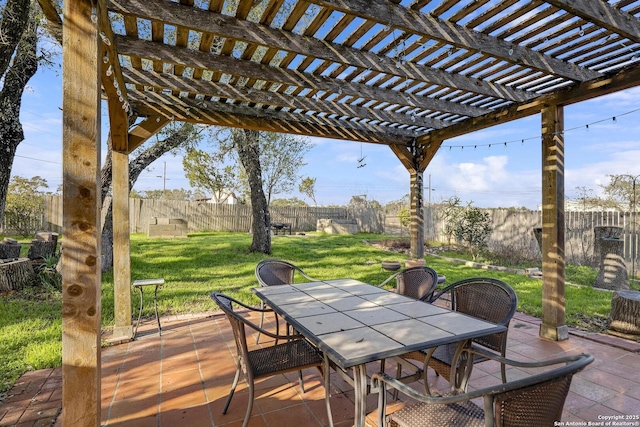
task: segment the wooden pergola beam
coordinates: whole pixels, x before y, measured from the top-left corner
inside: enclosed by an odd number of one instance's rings
[[[169,58],[173,64],[185,65],[190,64],[200,69],[211,70],[217,70],[222,73],[236,75],[239,70],[255,79],[282,84],[302,89],[306,88],[338,94],[342,97],[350,96],[354,99],[374,99],[380,102],[384,102],[428,110],[445,111],[465,116],[473,116],[486,113],[486,109],[415,95],[369,85],[337,80],[328,79],[308,73],[285,69],[266,66],[249,60],[243,60],[225,56],[213,56],[208,53],[185,48],[175,47],[149,41],[135,39],[124,36],[116,36],[116,43],[121,54],[158,61]]]
[[[354,14],[363,18],[375,20],[385,25],[414,34],[436,39],[461,48],[467,49],[472,46],[479,51],[508,62],[559,76],[576,81],[584,81],[599,77],[600,73],[584,68],[574,66],[563,61],[482,33],[476,32],[465,27],[449,22],[445,22],[434,16],[423,14],[386,0],[335,0],[331,1],[311,0],[311,3],[348,13]]]
[[[448,124],[444,121],[405,113],[399,113],[383,109],[373,110],[355,105],[342,102],[331,102],[320,99],[301,97],[296,97],[273,91],[267,91],[204,80],[197,80],[166,73],[157,73],[150,70],[128,69],[123,72],[126,82],[153,89],[159,93],[166,88],[174,88],[181,92],[198,93],[210,97],[220,97],[233,100],[240,103],[257,103],[284,108],[302,109],[317,112],[325,112],[351,118],[365,118],[382,122],[387,122],[427,128],[443,128]]]
[[[531,101],[512,105],[482,116],[461,120],[454,125],[444,129],[434,131],[419,138],[423,145],[432,141],[445,140],[500,124],[537,114],[547,105],[568,105],[638,86],[640,86],[640,66],[634,65],[623,71],[619,72],[612,76],[605,76],[593,81],[576,84],[560,92],[547,94]]]
[[[246,127],[247,129],[289,133],[304,135],[385,144],[408,144],[415,136],[414,132],[396,127],[382,126],[325,116],[297,115],[290,112],[267,110],[257,110],[239,105],[227,104],[221,104],[182,97],[177,97],[150,92],[138,92],[130,91],[130,101],[136,110],[146,115],[160,115],[182,121],[212,125],[236,127]]]
[[[170,119],[162,115],[152,115],[145,118],[139,123],[134,126],[129,132],[129,154],[136,149],[151,137],[157,133],[165,126],[169,123]]]
[[[62,38],[63,27],[62,20],[59,15],[58,11],[51,0],[38,0],[39,5],[47,19],[47,30],[62,46],[63,42],[63,36]]]
[[[293,33],[250,22],[243,19],[221,14],[212,20],[210,13],[165,0],[131,0],[123,1],[111,0],[109,4],[113,11],[119,13],[153,21],[159,20],[174,25],[220,36],[234,40],[240,40],[265,46],[275,47],[296,54],[321,58],[327,61],[356,66],[374,72],[387,74],[417,81],[421,81],[495,97],[518,101],[529,99],[533,96],[519,90],[498,86],[480,79],[450,73],[436,68],[422,67],[409,63],[398,63],[394,58],[356,49],[345,45],[319,40],[313,37],[297,35]]]
[[[107,98],[108,110],[110,125],[110,133],[112,144],[112,150],[115,152],[128,152],[128,126],[129,106],[127,96],[127,91],[122,74],[118,53],[115,48],[114,36],[105,4],[105,0],[98,0],[98,5],[97,9],[100,14],[101,29],[100,34],[102,50],[100,56],[103,61],[101,76],[102,86]]]
[[[632,15],[614,7],[609,3],[601,1],[567,0],[547,0],[547,2],[574,15],[579,16],[588,21],[594,24],[607,29],[612,32],[620,35],[636,43],[640,43],[640,20],[636,17]]]

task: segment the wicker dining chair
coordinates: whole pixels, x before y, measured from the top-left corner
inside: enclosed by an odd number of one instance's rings
[[[480,357],[493,360],[525,372],[530,369],[534,374],[510,382],[499,384],[460,394],[438,396],[421,393],[384,373],[374,374],[372,380],[374,386],[379,386],[378,417],[378,427],[492,427],[553,426],[555,422],[561,420],[564,404],[569,390],[573,375],[583,369],[595,359],[589,354],[580,354],[539,362],[520,362],[504,358],[493,353],[478,349],[467,349],[471,357]],[[388,386],[419,402],[385,416]],[[482,398],[484,402],[484,409],[471,401],[477,398]],[[541,373],[539,369],[559,365]]]
[[[382,287],[394,279],[396,280],[396,288],[398,293],[416,299],[424,301],[429,301],[432,297],[438,281],[438,276],[435,270],[429,267],[423,266],[418,266],[405,269],[395,273],[388,278],[378,286]]]
[[[243,374],[248,384],[249,390],[248,406],[242,427],[247,427],[251,414],[254,400],[254,381],[258,379],[314,367],[319,368],[324,379],[325,395],[325,402],[330,425],[333,426],[330,404],[330,382],[329,361],[322,353],[299,334],[287,335],[278,335],[261,328],[234,310],[234,305],[249,311],[263,311],[251,307],[229,296],[213,291],[210,296],[226,315],[231,324],[237,349],[236,371],[232,386],[222,413],[226,414],[233,396],[241,374]],[[275,345],[249,350],[247,343],[247,327],[275,339]],[[305,388],[300,374],[300,386],[303,393]],[[285,341],[278,345],[279,340]]]
[[[269,286],[274,286],[290,284],[294,283],[294,276],[296,272],[311,282],[316,280],[307,275],[303,270],[291,263],[286,261],[275,259],[266,259],[259,262],[255,268],[255,274],[260,286],[264,287]],[[259,325],[262,329],[264,320],[264,313],[262,311]],[[256,337],[256,343],[258,343],[260,338],[260,333],[258,333]],[[265,305],[263,301],[261,303],[261,309],[265,309]]]
[[[506,331],[473,339],[472,347],[488,349],[504,357],[506,356],[508,327],[517,307],[517,297],[513,288],[501,280],[490,278],[471,278],[456,282],[448,286],[432,297],[432,303],[449,298],[448,305],[450,309],[490,322],[506,326]],[[416,360],[423,362],[423,376],[425,391],[429,393],[429,387],[427,379],[427,367],[433,368],[437,375],[441,375],[448,380],[451,376],[452,365],[459,343],[452,343],[434,348],[415,351],[402,355],[401,358]],[[501,377],[504,384],[507,380],[504,363],[501,367]],[[478,363],[487,360],[476,354],[472,363]],[[454,386],[464,386],[459,383]],[[401,376],[400,369],[397,377]]]

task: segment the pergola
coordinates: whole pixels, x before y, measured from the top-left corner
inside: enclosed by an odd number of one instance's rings
[[[114,335],[131,338],[128,200],[128,154],[172,120],[339,139],[387,145],[410,173],[411,221],[411,251],[415,257],[423,257],[423,173],[444,140],[541,112],[543,267],[543,319],[539,335],[556,340],[568,338],[564,317],[564,193],[563,106],[639,85],[640,81],[640,0],[334,0],[238,0],[87,0],[65,1],[62,17],[51,0],[38,0],[52,26],[62,29],[63,61],[64,240],[63,265],[63,425],[100,425],[100,118],[101,98],[107,99],[113,155],[114,268],[116,320]],[[130,126],[131,115],[143,118]]]

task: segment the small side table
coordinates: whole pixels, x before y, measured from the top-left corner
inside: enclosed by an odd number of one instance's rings
[[[164,286],[165,282],[164,278],[156,278],[158,279],[153,279],[135,280],[132,285],[133,288],[138,289],[140,296],[140,303],[138,319],[136,325],[133,335],[134,339],[140,323],[143,308],[144,296],[144,292],[143,290],[145,286],[155,286],[154,293],[154,306],[155,314],[158,325],[158,332],[161,337],[161,325],[158,313],[157,302],[157,295],[158,289]]]

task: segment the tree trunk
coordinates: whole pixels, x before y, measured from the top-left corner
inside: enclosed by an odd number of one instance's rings
[[[38,64],[36,55],[37,33],[37,22],[33,13],[29,13],[30,9],[30,2],[26,0],[7,1],[0,24],[0,37],[2,41],[0,45],[0,75],[4,78],[2,90],[0,92],[0,162],[1,166],[0,171],[0,227],[3,222],[6,204],[6,200],[12,167],[17,147],[24,139],[23,129],[19,118],[23,91],[28,82],[37,70]],[[15,49],[15,55],[13,62],[9,62],[13,54]],[[7,71],[8,63],[11,64]],[[19,41],[14,40],[19,37]]]
[[[253,219],[252,224],[252,233],[253,237],[250,252],[259,252],[267,254],[271,254],[270,214],[267,200],[264,193],[259,155],[258,131],[248,130],[236,130],[234,134],[235,135],[234,142],[240,160],[247,174],[250,188],[250,193]]]
[[[35,274],[30,260],[22,258],[11,262],[0,264],[0,292],[6,292],[14,290],[18,291],[23,289],[27,285],[31,284],[35,279]]]
[[[145,150],[141,152],[133,159],[129,163],[129,190],[131,190],[142,172],[156,160],[164,154],[188,142],[196,140],[199,130],[191,125],[184,125],[163,140],[157,142]],[[103,166],[101,171],[102,187],[102,201],[103,205],[102,209],[106,211],[105,218],[103,224],[101,240],[102,254],[102,272],[106,272],[113,267],[113,235],[112,208],[111,199],[107,199],[111,185],[112,179],[112,167],[111,142],[110,137],[107,142],[108,152]]]
[[[613,293],[611,304],[610,323],[610,329],[626,334],[635,335],[640,335],[640,291],[626,290],[620,290]]]

